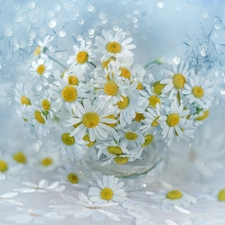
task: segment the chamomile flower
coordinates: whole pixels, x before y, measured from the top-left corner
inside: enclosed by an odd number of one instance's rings
[[[38,46],[36,48],[34,52],[34,55],[39,57],[43,54],[45,54],[46,50],[51,47],[47,45],[51,44],[49,43],[55,38],[52,36],[48,35],[44,38],[43,42],[41,41],[37,41]]]
[[[83,100],[83,98],[87,98],[89,96],[88,91],[89,93],[89,89],[88,86],[83,84],[84,83],[79,83],[78,85],[68,84],[68,79],[64,78],[56,77],[57,80],[53,82],[54,83],[50,85],[52,92],[51,98],[55,99],[55,103],[58,105],[58,109],[62,108],[64,106],[65,109],[71,112],[72,110],[75,111],[79,104],[77,104]]]
[[[49,122],[46,117],[46,115],[44,115],[41,108],[37,106],[32,106],[27,109],[27,118],[28,122],[32,124],[33,125],[36,132],[38,134],[42,135],[47,136],[48,133],[49,135],[50,130],[50,126]]]
[[[120,76],[121,76],[129,80],[131,81],[129,82],[138,82],[138,86],[137,87],[139,90],[143,88],[143,86],[141,82],[143,81],[143,78],[145,74],[145,70],[143,68],[140,64],[133,64],[133,61],[128,61],[124,62],[116,61],[117,66],[120,72]]]
[[[119,179],[114,176],[103,176],[103,178],[102,180],[98,179],[97,182],[99,187],[90,187],[88,194],[90,196],[90,200],[93,201],[100,201],[104,203],[105,202],[113,202],[111,201],[118,202],[122,202],[125,200],[126,194],[124,190],[122,188],[124,184],[123,182],[119,182]]]
[[[22,138],[24,139],[20,141],[22,142],[15,141],[17,142],[9,143],[9,149],[8,151],[12,157],[14,161],[22,165],[27,166],[31,164],[31,158],[33,157],[33,153],[30,149],[30,143],[29,145],[26,141],[26,138]]]
[[[160,84],[164,84],[165,86],[162,91],[164,93],[169,93],[169,99],[172,99],[177,96],[178,93],[182,93],[181,92],[183,89],[188,77],[193,75],[193,70],[189,69],[188,70],[188,65],[184,65],[183,60],[180,65],[180,66],[175,65],[175,63],[172,64],[172,66],[173,70],[171,71],[165,70],[166,74],[167,74],[171,77],[169,78],[167,78],[160,81]]]
[[[103,139],[107,138],[109,133],[113,132],[113,128],[105,124],[112,124],[116,123],[116,119],[106,118],[110,115],[115,113],[116,109],[115,107],[111,107],[110,108],[108,104],[95,104],[94,102],[92,105],[90,99],[86,99],[83,101],[83,105],[79,104],[76,111],[74,111],[75,117],[68,120],[63,124],[66,126],[70,126],[77,125],[75,129],[72,131],[70,135],[73,136],[75,135],[82,138],[88,133],[90,137],[90,141],[93,141],[97,139],[95,138]]]
[[[111,31],[107,33],[105,30],[102,30],[102,33],[103,37],[97,36],[95,40],[95,47],[96,45],[98,49],[97,49],[103,56],[104,54],[104,61],[109,59],[111,57],[115,57],[119,59],[125,59],[128,61],[133,58],[133,54],[130,50],[135,48],[136,46],[133,44],[129,44],[134,40],[131,38],[126,38],[126,33],[121,30],[123,29],[119,29],[116,33],[114,37],[113,34]]]
[[[32,103],[32,98],[33,94],[32,91],[27,88],[24,87],[23,83],[17,83],[16,86],[16,88],[14,92],[15,94],[15,100],[21,104],[27,106],[31,105]]]
[[[76,69],[74,70],[82,71],[86,72],[88,68],[89,70],[91,65],[91,67],[93,67],[90,63],[94,60],[94,56],[92,52],[91,45],[86,45],[84,40],[82,40],[79,48],[77,45],[72,46],[75,52],[75,54],[74,56],[70,56],[68,62],[67,60],[67,64],[71,64],[70,69],[72,70]]]
[[[43,144],[38,152],[36,152],[36,156],[32,159],[32,164],[37,168],[45,172],[48,171],[52,171],[56,169],[57,167],[61,166],[62,161],[58,152],[53,152],[50,150],[54,147],[52,143],[44,143],[44,146]]]
[[[109,158],[124,154],[129,154],[129,151],[126,146],[121,144],[121,143],[116,142],[115,139],[110,139],[106,141],[105,142],[98,145],[97,144],[98,152],[98,158],[99,158],[103,155],[104,155],[108,158]]]
[[[121,101],[124,99],[120,96],[126,96],[126,89],[129,85],[129,81],[128,80],[124,81],[124,78],[120,76],[119,77],[120,73],[119,71],[116,67],[114,63],[110,63],[109,65],[109,69],[105,71],[106,75],[104,77],[100,77],[94,80],[94,86],[96,89],[96,95],[102,97],[104,97],[105,101],[109,102],[111,104],[115,104],[119,101]]]
[[[163,206],[164,205],[179,206],[181,206],[187,207],[191,204],[196,204],[197,202],[196,198],[195,197],[184,192],[179,190],[177,190],[173,189],[175,190],[165,191],[160,191],[156,194],[151,196],[151,199],[153,199],[157,202],[161,202]]]
[[[86,82],[85,77],[86,79],[84,72],[77,70],[74,71],[70,70],[63,73],[62,78],[68,85],[72,85],[77,86],[81,83],[79,82],[83,83]]]
[[[136,113],[143,113],[148,104],[148,103],[145,99],[140,96],[138,90],[136,90],[137,84],[138,83],[134,82],[126,89],[126,96],[121,96],[122,98],[122,100],[118,101],[116,105],[118,107],[119,113],[119,119],[120,123],[123,127],[127,125],[125,124],[131,124],[136,115]]]
[[[44,78],[49,78],[49,77],[51,74],[51,70],[53,66],[53,65],[52,61],[50,61],[46,58],[48,57],[42,57],[37,60],[38,61],[33,61],[32,64],[32,68],[30,70],[31,75],[35,76],[33,77]]]
[[[168,139],[166,138],[170,139],[174,138],[176,136],[180,136],[184,135],[183,131],[182,130],[187,128],[186,118],[187,114],[188,116],[189,110],[184,110],[184,108],[182,104],[180,105],[174,102],[172,102],[170,107],[167,107],[163,110],[165,110],[165,115],[161,115],[158,120],[162,129],[162,132],[163,138]]]
[[[143,115],[144,115],[145,120],[144,118],[142,121],[143,125],[139,128],[141,129],[143,133],[146,133],[158,127],[159,123],[159,121],[158,121],[161,115],[160,108],[159,104],[156,104],[156,108],[147,108]]]
[[[125,146],[130,149],[136,148],[137,149],[143,144],[145,140],[139,129],[134,129],[132,125],[133,125],[132,123],[129,127],[125,128],[123,128],[118,131],[120,139],[119,138],[119,143],[124,146]]]
[[[59,168],[58,170],[59,174],[56,176],[63,182],[68,182],[72,184],[72,185],[76,184],[75,185],[80,183],[79,174],[79,172],[76,167],[71,161],[67,160],[66,162],[65,160],[64,166],[63,168]]]
[[[45,90],[46,91],[41,92],[40,96],[38,96],[37,105],[39,105],[42,111],[42,114],[46,116],[44,117],[48,117],[48,115],[49,115],[51,119],[52,119],[54,115],[57,111],[55,102],[53,102],[50,96],[51,96],[50,92],[49,92]]]
[[[62,130],[58,130],[57,134],[53,136],[57,137],[56,138],[55,141],[55,145],[54,149],[56,150],[60,150],[62,155],[64,159],[68,157],[73,161],[74,160],[78,160],[82,159],[84,155],[88,148],[86,145],[86,142],[80,137],[70,136],[71,130],[69,129],[66,129]]]
[[[21,165],[20,165],[13,160],[11,155],[0,151],[0,180],[7,179],[5,178],[10,178],[12,179],[17,176],[21,168]]]
[[[196,107],[207,108],[212,105],[211,104],[213,99],[212,94],[213,91],[212,84],[210,81],[201,76],[193,76],[189,78],[187,82],[184,86],[185,89],[182,92],[191,104],[193,103]]]

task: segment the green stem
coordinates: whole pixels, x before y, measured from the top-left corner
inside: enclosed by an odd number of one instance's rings
[[[90,64],[94,67],[96,68],[96,65],[91,62],[87,62]]]
[[[67,69],[67,67],[63,65],[63,64],[59,62],[55,59],[48,55],[49,59],[50,59],[55,62],[61,66],[65,69]]]
[[[157,58],[157,59],[153,61],[148,63],[144,68],[147,69],[150,65],[154,64],[161,65],[162,63],[159,59],[161,58]]]

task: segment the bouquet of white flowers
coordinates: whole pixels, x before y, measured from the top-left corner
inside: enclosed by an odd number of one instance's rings
[[[205,76],[195,73],[188,62],[176,58],[168,65],[160,58],[144,66],[136,62],[135,56],[132,51],[136,46],[131,38],[121,29],[109,32],[102,30],[102,36],[96,36],[94,44],[87,43],[83,40],[73,46],[74,51],[73,55],[69,56],[69,50],[62,53],[68,57],[67,66],[57,59],[57,52],[51,44],[53,37],[47,35],[43,42],[38,42],[34,54],[29,76],[33,75],[32,85],[18,84],[15,91],[16,101],[21,104],[16,111],[31,130],[35,130],[37,134],[51,139],[55,144],[55,150],[60,150],[63,157],[78,161],[83,160],[90,164],[89,160],[100,162],[104,172],[104,166],[110,164],[129,164],[136,165],[151,164],[148,168],[141,169],[141,173],[145,173],[154,167],[148,157],[155,155],[156,149],[161,148],[157,143],[165,143],[169,146],[174,139],[188,139],[193,138],[195,129],[208,115],[213,99],[213,89],[212,82]],[[111,170],[111,174],[119,176],[117,172]],[[154,160],[159,161],[156,154]],[[119,170],[124,167],[120,165]]]

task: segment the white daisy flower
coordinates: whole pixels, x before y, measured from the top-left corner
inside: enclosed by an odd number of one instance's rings
[[[58,130],[58,132],[54,135],[55,145],[54,150],[60,150],[63,157],[65,160],[68,156],[72,161],[82,159],[84,155],[88,149],[87,145],[86,147],[86,142],[80,137],[70,136],[71,130],[72,129],[65,129],[63,130]]]
[[[190,110],[184,110],[184,108],[182,104],[180,105],[174,102],[172,102],[170,107],[167,107],[163,110],[165,110],[165,115],[161,115],[158,120],[162,129],[162,132],[163,138],[167,139],[172,139],[177,135],[181,137],[184,134],[182,130],[186,129],[188,127],[186,121],[187,121],[186,116],[188,115],[189,111]]]
[[[35,76],[33,77],[49,78],[49,77],[51,74],[51,70],[53,66],[52,62],[47,59],[47,57],[42,57],[38,59],[37,62],[35,61],[32,62],[32,68],[30,70],[31,75]]]
[[[83,71],[86,72],[88,68],[89,70],[90,68],[90,64],[93,68],[92,61],[94,60],[94,56],[92,52],[91,45],[86,45],[84,40],[82,40],[79,48],[77,45],[72,46],[75,52],[75,54],[74,56],[70,56],[68,62],[67,60],[67,64],[71,64],[70,69],[73,70]]]
[[[99,77],[92,82],[94,82],[94,86],[96,89],[96,95],[101,97],[105,97],[105,101],[109,102],[111,104],[115,104],[119,101],[121,101],[124,99],[120,96],[126,96],[126,89],[129,85],[129,81],[127,80],[124,81],[124,78],[120,76],[120,70],[119,72],[115,64],[116,63],[110,63],[108,69],[109,70],[105,70],[105,76],[103,77]]]
[[[188,77],[193,75],[193,70],[191,69],[188,70],[188,65],[184,66],[183,60],[180,65],[181,66],[178,66],[174,63],[172,63],[172,65],[173,71],[171,71],[165,70],[166,74],[167,74],[172,78],[167,78],[160,81],[160,84],[164,84],[166,85],[162,90],[163,93],[169,93],[169,99],[172,99],[177,96],[178,92],[180,94],[183,89]]]
[[[72,184],[73,185],[81,184],[80,183],[79,172],[74,163],[68,160],[66,162],[65,160],[64,166],[63,168],[59,168],[58,170],[59,174],[57,176],[60,180],[60,181],[64,182],[68,182]]]
[[[119,115],[119,117],[120,123],[123,127],[126,126],[126,124],[131,124],[136,115],[136,113],[143,113],[145,110],[148,104],[148,103],[146,100],[139,96],[139,93],[137,89],[136,91],[137,84],[138,83],[134,82],[126,89],[126,94],[125,96],[121,96],[122,98],[122,100],[117,102],[116,106],[118,107],[120,117]]]
[[[115,62],[117,66],[121,76],[129,80],[131,83],[136,82],[138,83],[137,88],[139,90],[143,90],[143,84],[142,84],[145,73],[146,72],[143,67],[139,64],[133,64],[133,61],[129,61],[123,62],[119,60],[118,60]]]
[[[90,141],[93,141],[97,139],[95,138],[103,139],[107,138],[109,133],[113,132],[113,128],[105,124],[112,124],[116,123],[116,119],[106,118],[110,115],[115,113],[116,109],[115,107],[111,107],[110,108],[108,104],[95,104],[94,102],[92,105],[90,99],[86,99],[83,101],[83,105],[79,104],[77,108],[78,109],[74,111],[75,118],[72,118],[68,120],[63,124],[66,126],[71,126],[79,124],[71,133],[70,135],[72,136],[77,135],[77,136],[82,138],[88,133],[90,137]]]
[[[52,171],[54,170],[62,164],[62,159],[60,158],[60,154],[57,152],[52,152],[51,148],[52,149],[54,148],[53,144],[48,144],[44,143],[44,145],[41,145],[40,149],[36,154],[32,160],[32,165],[41,170],[45,172],[48,171]]]
[[[189,207],[190,204],[195,204],[197,203],[197,199],[195,197],[184,192],[179,190],[174,190],[176,189],[168,191],[162,190],[158,191],[158,193],[152,195],[150,198],[151,199],[156,200],[154,201],[162,203],[162,205],[180,206]]]
[[[22,165],[27,166],[31,164],[31,159],[33,156],[33,151],[31,151],[30,147],[30,143],[26,142],[26,138],[23,138],[21,141],[21,142],[16,141],[12,143],[9,144],[8,151],[9,153],[12,157],[14,161]],[[29,139],[30,141],[30,138]],[[23,168],[24,170],[24,167]]]
[[[102,30],[102,33],[103,37],[97,36],[96,35],[95,42],[95,46],[97,46],[99,52],[103,55],[104,55],[104,60],[108,60],[111,56],[118,58],[118,59],[122,58],[128,60],[128,61],[132,59],[133,55],[133,54],[130,50],[135,48],[136,46],[133,44],[129,44],[134,40],[131,38],[126,38],[126,33],[121,30],[123,29],[119,29],[116,33],[114,37],[113,34],[111,31],[107,33],[105,30]]]
[[[15,96],[15,100],[19,103],[23,105],[28,106],[32,104],[32,101],[33,95],[32,91],[26,88],[25,88],[23,83],[17,83],[16,85],[16,89],[14,90]]]
[[[52,200],[51,202],[57,204],[48,206],[53,209],[53,211],[59,212],[62,215],[73,215],[74,218],[85,218],[91,215],[93,220],[97,221],[105,219],[106,216],[111,219],[115,221],[120,221],[120,217],[122,217],[131,218],[125,213],[125,208],[114,202],[108,202],[104,203],[94,202],[90,201],[87,196],[82,193],[79,193],[78,198],[73,197],[75,196],[65,194],[61,194],[61,195],[65,201]]]
[[[209,80],[201,76],[193,76],[188,79],[186,84],[184,86],[185,89],[182,92],[189,101],[189,103],[193,104],[197,107],[205,108],[209,108],[211,105],[213,99],[212,94],[213,91],[212,84]]]
[[[51,94],[51,93],[45,90],[46,91],[41,92],[40,96],[38,96],[38,100],[36,101],[36,105],[40,105],[40,108],[43,110],[41,111],[43,115],[47,118],[48,116],[49,115],[51,119],[52,119],[54,115],[57,111],[56,107],[57,107],[54,101],[52,101],[51,96],[50,98]]]
[[[27,118],[28,122],[32,124],[33,125],[36,132],[38,134],[46,136],[49,134],[50,130],[50,126],[49,122],[46,117],[47,116],[43,114],[43,110],[40,107],[34,106],[27,108]]]
[[[90,200],[92,201],[109,202],[113,201],[116,202],[122,202],[124,201],[126,197],[126,193],[125,192],[122,188],[124,184],[123,182],[119,182],[119,179],[114,176],[103,176],[102,182],[99,178],[97,181],[99,187],[90,187],[88,194],[90,196]]]
[[[3,180],[7,178],[14,180],[15,180],[20,172],[20,171],[22,167],[21,165],[17,163],[13,160],[11,155],[0,151],[0,180]]]
[[[143,125],[139,128],[141,129],[143,133],[146,133],[158,127],[159,123],[159,121],[158,121],[161,115],[160,108],[159,104],[156,104],[156,108],[155,109],[153,108],[147,108],[143,115],[144,115],[145,120],[144,118],[142,121]]]
[[[51,212],[47,212],[43,210],[37,209],[20,209],[18,214],[12,216],[8,216],[6,219],[9,221],[13,221],[16,224],[44,224],[46,220],[52,219],[56,219],[54,220],[57,221],[64,218],[64,216],[57,215],[59,214],[57,213]]]
[[[79,70],[75,70],[75,71],[70,70],[63,73],[62,78],[65,82],[66,83],[69,85],[79,86],[80,83],[83,83],[88,81],[84,79],[87,77],[85,77],[85,73]]]
[[[46,193],[48,191],[56,192],[60,192],[64,190],[66,187],[62,185],[61,186],[59,181],[55,181],[51,183],[44,179],[43,179],[39,181],[38,184],[33,183],[28,181],[23,181],[22,184],[28,187],[24,188],[14,189],[14,191],[17,191],[23,193],[32,193],[36,192],[41,193]]]
[[[119,138],[119,143],[124,146],[128,148],[128,149],[132,149],[134,148],[138,149],[138,147],[139,147],[143,144],[145,140],[139,129],[135,129],[133,125],[135,124],[132,124],[127,127],[129,128],[123,128],[118,131],[120,139]]]
[[[68,84],[68,80],[67,77],[63,78],[58,77],[54,77],[58,80],[49,85],[52,91],[52,95],[51,96],[54,100],[55,98],[55,104],[57,104],[59,109],[63,107],[71,112],[72,110],[75,111],[78,106],[78,103],[82,101],[84,99],[82,98],[87,98],[89,96],[88,91],[89,93],[89,89],[87,83],[86,85],[82,83],[78,83],[78,85]]]
[[[110,140],[104,140],[104,143],[102,143],[96,146],[98,150],[98,159],[103,155],[104,155],[108,158],[114,158],[116,156],[124,154],[129,154],[129,150],[124,146],[113,139],[108,139]]]
[[[34,55],[40,57],[43,53],[44,55],[46,51],[49,47],[50,48],[52,47],[47,45],[51,44],[49,43],[55,38],[52,36],[48,35],[44,38],[43,42],[41,41],[37,41],[38,46],[36,48],[34,52]]]

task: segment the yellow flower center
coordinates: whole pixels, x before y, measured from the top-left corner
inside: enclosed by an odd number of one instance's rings
[[[178,89],[182,89],[183,88],[185,83],[186,83],[186,81],[185,77],[181,74],[175,74],[173,77],[173,83],[175,88]]]
[[[225,189],[222,189],[219,191],[217,196],[219,201],[225,201]]]
[[[26,155],[22,152],[18,152],[14,154],[13,159],[19,163],[24,164],[26,164],[27,160],[27,159]]]
[[[109,146],[108,145],[107,150],[110,154],[119,155],[123,153],[122,149],[120,148],[122,147],[116,146]]]
[[[95,145],[96,141],[92,141],[94,142],[90,141],[90,137],[87,133],[83,138],[83,140],[88,142],[89,143],[85,145],[90,148]]]
[[[106,124],[108,126],[112,127],[112,128],[116,127],[117,122],[113,123],[109,123],[111,124],[107,123],[103,123]],[[112,115],[110,115],[106,117],[103,118],[115,119],[116,120],[117,119],[116,116]]]
[[[181,199],[183,195],[179,190],[173,190],[169,191],[166,195],[166,198],[172,200],[174,200]]]
[[[138,135],[136,133],[132,132],[126,132],[125,134],[125,138],[128,140],[132,141],[137,139],[138,137]]]
[[[157,96],[151,96],[147,99],[149,100],[149,105],[153,107],[154,108],[156,108],[156,104],[159,103],[160,105],[161,101]]]
[[[192,93],[196,98],[200,98],[203,97],[204,93],[204,89],[203,91],[202,87],[198,86],[194,86],[192,89]]]
[[[129,98],[127,97],[121,96],[123,100],[121,101],[119,101],[117,102],[118,108],[122,110],[126,108],[129,104]]]
[[[152,143],[152,142],[154,138],[155,137],[151,134],[149,134],[145,136],[145,141],[143,145],[141,146],[145,147]]]
[[[103,68],[107,68],[108,70],[108,65],[112,60],[115,61],[116,59],[116,58],[112,56],[107,60],[102,62],[102,66]]]
[[[116,96],[119,90],[119,88],[117,84],[113,81],[107,81],[109,82],[105,83],[104,88],[105,93],[108,95],[112,96]]]
[[[114,194],[113,190],[111,188],[105,187],[107,188],[103,188],[100,193],[100,197],[103,199],[108,201],[112,199]]]
[[[80,64],[83,64],[87,62],[88,60],[89,55],[88,54],[86,51],[80,51],[77,55],[76,60],[77,58],[77,62]]]
[[[129,158],[130,157],[120,157],[118,156],[114,158],[114,162],[117,164],[126,164],[128,162]]]
[[[137,81],[135,82],[137,82],[137,86],[136,89],[139,90],[143,90],[143,86],[141,82]]]
[[[75,140],[73,136],[71,137],[69,133],[64,133],[63,135],[62,133],[61,139],[63,143],[69,146],[72,146],[75,142]]]
[[[71,75],[72,76],[68,76],[68,84],[73,85],[78,85],[79,83],[79,78],[78,80],[77,76]]]
[[[8,169],[8,165],[4,160],[0,160],[0,172],[6,172]]]
[[[43,75],[44,71],[45,73],[46,68],[44,64],[42,64],[38,66],[36,70],[36,71],[39,75]]]
[[[177,114],[171,114],[167,116],[167,118],[166,122],[169,127],[173,127],[177,125],[178,124],[180,120],[180,116]]]
[[[62,97],[65,101],[70,102],[72,102],[76,100],[77,96],[77,91],[75,87],[71,86],[67,85],[69,86],[65,86],[62,91]]]
[[[136,113],[136,115],[134,119],[135,121],[140,122],[142,122],[140,121],[145,119],[144,115],[140,113]]]
[[[157,116],[153,121],[151,124],[151,126],[155,127],[159,125],[158,120],[160,116]]]
[[[120,44],[117,42],[109,42],[106,46],[106,50],[111,53],[116,54],[120,52],[121,52],[122,48]]]
[[[45,124],[45,120],[41,114],[41,112],[37,110],[35,110],[34,115],[35,118],[37,122],[41,124]]]
[[[39,46],[37,46],[34,52],[35,57],[36,56],[39,56],[41,53],[41,47]]]
[[[42,99],[42,107],[45,111],[49,111],[50,109],[50,103],[48,99],[44,99],[43,101]]]
[[[124,67],[120,67],[119,69],[121,72],[120,76],[121,76],[125,78],[130,79],[131,75],[130,71],[126,68]]]
[[[53,162],[53,160],[51,158],[47,157],[48,158],[44,158],[41,162],[42,165],[46,167],[50,166]]]
[[[153,86],[153,90],[155,94],[160,95],[162,94],[162,90],[165,86],[165,84],[161,84],[160,81],[158,81],[154,83]]]
[[[85,114],[84,115],[82,119],[82,121],[85,127],[86,126],[88,128],[92,128],[96,127],[99,123],[100,122],[100,118],[98,114],[93,112],[88,112]]]
[[[209,110],[206,110],[203,115],[197,118],[195,118],[195,120],[200,121],[204,120],[208,117],[209,113]]]
[[[77,175],[73,173],[70,173],[70,175],[69,173],[67,177],[69,181],[73,184],[77,184],[79,181],[79,179]]]
[[[31,103],[30,99],[23,95],[20,99],[21,104],[24,105],[31,105]]]

